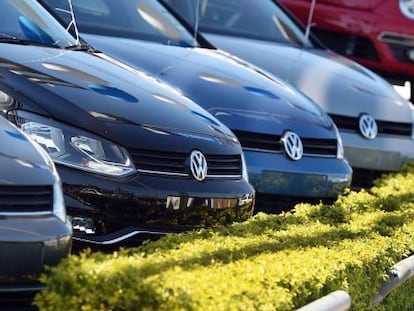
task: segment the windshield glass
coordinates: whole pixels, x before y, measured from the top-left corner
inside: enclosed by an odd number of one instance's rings
[[[72,0],[72,4],[78,29],[81,33],[85,33],[139,39],[157,42],[170,45],[191,46],[195,46],[195,41],[192,35],[156,0]],[[70,14],[63,12],[69,9],[68,0],[44,0],[51,8],[59,8],[64,10],[56,10],[56,13],[68,23],[72,20]]]
[[[300,27],[277,5],[271,0],[167,0],[163,0],[179,12],[192,26],[196,25],[198,19],[199,30],[209,33],[226,34],[234,36],[245,37],[262,40],[292,44],[303,47],[312,45],[306,38]]]
[[[75,44],[75,39],[39,4],[35,1],[27,0],[0,0],[0,39],[2,42],[9,41],[23,42],[27,41],[32,42],[37,42],[48,45],[53,45],[59,47],[64,47]]]

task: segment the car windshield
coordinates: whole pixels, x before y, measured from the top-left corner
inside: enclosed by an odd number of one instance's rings
[[[0,0],[0,43],[29,44],[39,44],[63,48],[69,46],[74,45],[76,41],[44,8],[35,1],[27,0]]]
[[[75,14],[76,22],[80,32],[94,34],[139,39],[157,42],[164,44],[184,46],[192,46],[197,45],[193,37],[180,23],[176,18],[172,15],[156,0],[72,0],[72,6]],[[69,0],[44,0],[51,8],[60,8],[56,11],[68,24],[71,20],[71,15],[64,12],[69,10]]]
[[[163,0],[179,12],[190,24],[199,28],[199,30],[209,33],[225,34],[236,36],[269,41],[292,44],[303,47],[311,47],[312,45],[305,35],[301,28],[290,18],[287,13],[271,0],[184,0]],[[198,5],[199,9],[195,10]]]

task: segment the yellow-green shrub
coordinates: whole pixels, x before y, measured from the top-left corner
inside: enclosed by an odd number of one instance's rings
[[[42,310],[196,310],[293,310],[335,290],[341,289],[347,291],[352,297],[352,310],[369,310],[373,299],[391,266],[412,253],[414,246],[414,167],[408,164],[401,173],[387,176],[379,180],[370,191],[346,192],[332,205],[320,205],[298,204],[291,213],[275,215],[258,214],[250,220],[227,227],[220,227],[177,235],[170,235],[156,242],[151,242],[135,249],[126,249],[110,254],[93,253],[86,251],[77,256],[73,255],[64,260],[47,275],[41,277],[48,287],[35,298],[36,305]],[[376,309],[381,310],[407,309],[407,305],[413,305],[413,287],[403,284]]]

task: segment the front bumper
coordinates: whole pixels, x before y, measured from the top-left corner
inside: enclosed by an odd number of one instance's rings
[[[334,158],[312,157],[307,156],[298,161],[289,160],[287,157],[280,153],[270,153],[244,150],[250,181],[255,188],[257,193],[270,195],[309,198],[335,198],[346,188],[350,186],[352,178],[352,170],[347,161]]]
[[[218,225],[225,225],[246,220],[253,215],[255,193],[253,188],[247,181],[238,179],[217,179],[211,178],[202,182],[198,182],[191,178],[159,176],[139,174],[123,179],[105,178],[101,176],[82,172],[59,165],[58,170],[62,180],[68,214],[73,218],[74,240],[89,244],[102,245],[115,245],[133,239],[140,240],[141,236],[156,236]]]
[[[414,160],[414,140],[408,137],[388,135],[379,136],[372,140],[364,139],[361,135],[344,131],[340,132],[343,141],[345,156],[353,168],[364,169],[378,171],[396,171],[400,170],[403,164],[410,160]]]
[[[71,224],[62,222],[54,216],[22,216],[18,217],[14,216],[5,217],[0,220],[0,285],[0,292],[6,290],[17,290],[21,284],[35,280],[36,276],[44,272],[45,266],[52,266],[57,264],[61,259],[65,257],[71,252],[72,234]]]

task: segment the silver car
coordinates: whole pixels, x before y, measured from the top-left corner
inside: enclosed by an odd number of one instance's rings
[[[0,261],[0,309],[15,310],[30,307],[33,295],[43,287],[38,280],[38,276],[45,271],[45,267],[54,265],[70,253],[72,242],[72,231],[70,223],[67,218],[59,177],[56,172],[54,165],[47,154],[36,144],[31,142],[28,137],[5,119],[0,116]],[[0,91],[0,103],[8,100],[6,95]]]
[[[369,186],[373,178],[384,172],[399,170],[405,162],[414,158],[413,121],[413,110],[410,102],[400,96],[390,84],[369,70],[326,49],[313,38],[308,37],[305,30],[274,0],[251,1],[241,0],[164,0],[185,18],[189,24],[199,29],[212,44],[250,62],[291,83],[324,108],[332,118],[339,129],[343,141],[345,156],[353,168],[353,186]]]

